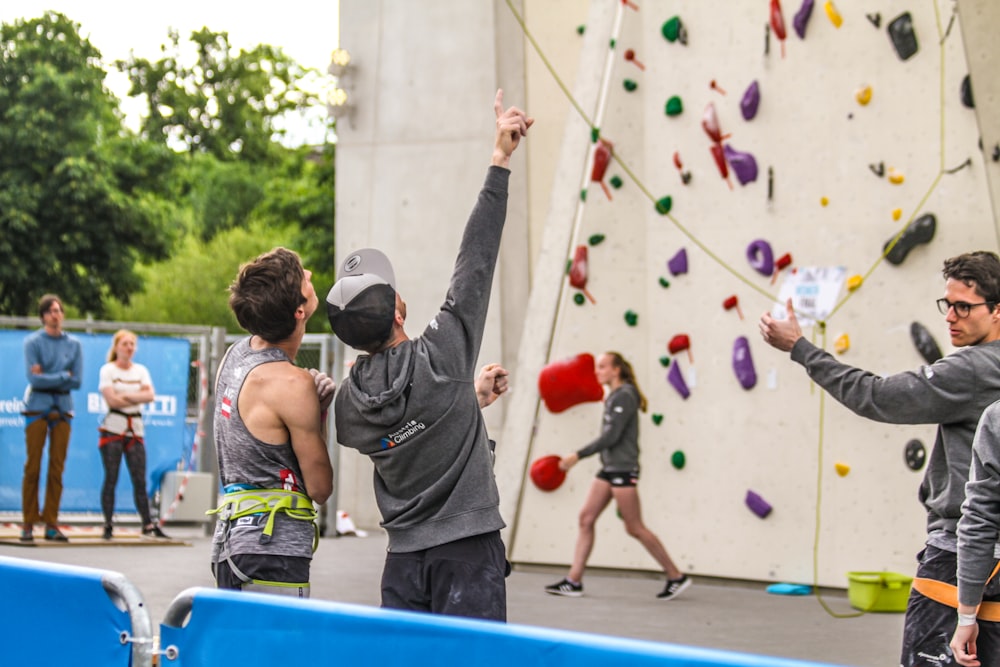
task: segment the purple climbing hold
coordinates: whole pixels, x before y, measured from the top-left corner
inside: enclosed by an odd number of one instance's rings
[[[804,0],[801,6],[794,16],[793,21],[793,26],[800,39],[804,39],[807,25],[811,16],[814,4],[814,0]]]
[[[745,502],[748,508],[761,518],[765,518],[772,512],[772,506],[758,494],[751,490],[748,490],[746,494]]]
[[[760,99],[760,94],[758,81],[754,80],[748,87],[741,98],[740,106],[741,114],[746,121],[752,120],[756,115],[758,110]]]
[[[688,267],[686,249],[682,248],[667,262],[668,270],[675,276],[687,273]]]
[[[772,248],[768,242],[762,239],[757,239],[749,244],[746,251],[747,258],[752,268],[765,276],[770,277],[774,271],[774,261]]]
[[[733,148],[729,144],[725,144],[723,150],[725,157],[741,185],[745,185],[756,180],[758,175],[758,169],[756,161],[752,154],[748,152],[739,151]]]
[[[752,358],[750,353],[749,340],[744,336],[739,336],[734,342],[732,363],[735,374],[742,387],[747,390],[753,388],[757,382],[757,378]]]
[[[667,376],[668,381],[678,392],[685,401],[690,396],[690,392],[678,363],[675,359],[671,364]]]

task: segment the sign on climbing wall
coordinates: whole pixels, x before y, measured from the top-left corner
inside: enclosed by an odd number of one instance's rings
[[[135,361],[149,368],[156,394],[154,402],[143,405],[146,452],[147,487],[152,490],[160,480],[150,478],[154,472],[175,467],[185,448],[185,425],[190,344],[186,339],[140,337]],[[104,476],[98,445],[98,426],[108,407],[98,390],[99,370],[105,362],[112,338],[112,334],[88,334],[71,332],[83,346],[84,366],[82,387],[72,393],[75,413],[63,479],[62,512],[100,512],[100,491]],[[22,413],[27,382],[24,367],[23,340],[31,331],[0,331],[0,358],[8,371],[0,376],[0,511],[21,511],[21,483],[26,456],[24,437],[25,419]],[[116,489],[116,512],[135,512],[129,475],[123,462]],[[48,462],[47,443],[40,479],[40,497],[44,498],[45,479]]]
[[[778,319],[785,319],[787,302],[790,298],[800,325],[809,326],[818,321],[826,319],[831,313],[843,288],[847,270],[843,267],[801,267],[786,275],[779,290],[779,301],[772,310],[772,316]]]

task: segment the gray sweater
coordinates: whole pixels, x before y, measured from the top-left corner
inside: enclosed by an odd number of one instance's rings
[[[997,541],[1000,537],[1000,402],[991,405],[984,411],[973,443],[972,462],[969,481],[966,486],[966,498],[962,508],[962,517],[958,525],[958,575],[959,601],[964,604],[977,606],[982,598],[985,585],[994,565]]]
[[[833,356],[800,337],[791,351],[792,359],[805,367],[810,377],[840,403],[860,416],[881,422],[899,424],[938,424],[936,436],[919,490],[919,498],[927,512],[927,544],[953,553],[957,551],[956,532],[970,467],[972,442],[980,416],[987,406],[1000,398],[1000,340],[962,348],[930,365],[884,377],[839,362]]]
[[[463,235],[451,282],[441,309],[420,336],[376,354],[360,356],[336,392],[335,412],[338,443],[368,455],[374,464],[375,495],[388,536],[390,552],[413,552],[504,528],[487,433],[474,388],[475,375],[506,212],[508,169],[491,166]]]
[[[576,453],[582,458],[600,452],[603,472],[639,472],[638,422],[639,402],[638,393],[634,385],[625,383],[608,395],[606,399],[603,414],[601,435]]]

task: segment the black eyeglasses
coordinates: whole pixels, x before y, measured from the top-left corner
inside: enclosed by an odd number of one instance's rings
[[[985,305],[991,310],[995,307],[996,302],[986,301],[979,303],[951,302],[944,298],[936,300],[939,311],[944,315],[948,315],[949,309],[954,309],[955,313],[958,318],[965,318],[969,316],[972,308]]]

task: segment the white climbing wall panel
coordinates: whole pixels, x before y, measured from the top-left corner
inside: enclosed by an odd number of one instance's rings
[[[597,302],[576,303],[577,290],[565,283],[552,333],[551,361],[616,349],[632,361],[651,408],[641,421],[642,478],[639,486],[645,519],[683,570],[701,575],[810,583],[819,584],[844,587],[850,570],[891,570],[910,574],[924,536],[924,515],[916,496],[921,474],[904,465],[903,447],[914,437],[931,446],[934,427],[881,425],[855,416],[812,386],[802,368],[760,341],[756,320],[771,307],[786,275],[810,267],[843,268],[846,275],[867,277],[857,292],[840,291],[824,332],[810,327],[805,334],[828,349],[845,333],[851,344],[842,361],[883,374],[913,368],[924,362],[910,339],[911,322],[923,322],[947,354],[949,336],[933,302],[944,291],[940,271],[943,259],[969,250],[997,248],[986,173],[999,167],[979,147],[975,111],[961,104],[960,89],[968,67],[952,0],[836,2],[843,23],[836,28],[821,1],[816,2],[802,40],[792,25],[802,1],[782,2],[787,35],[783,45],[769,24],[768,1],[638,0],[639,11],[626,8],[617,37],[600,131],[617,155],[604,176],[613,200],[592,182],[563,263],[583,244],[589,256],[587,289]],[[526,482],[517,509],[512,559],[519,562],[568,564],[576,535],[576,516],[598,465],[596,457],[580,462],[560,489],[545,494]],[[601,405],[587,402],[556,414],[540,407],[528,458],[573,452],[598,434]],[[624,530],[612,507],[601,518],[590,566],[655,570],[656,564]],[[725,143],[756,158],[757,180],[742,185],[730,168],[729,183],[720,176],[702,120],[707,105],[714,105]],[[933,241],[915,246],[898,265],[879,260],[885,243],[927,212],[937,217]],[[567,15],[547,14],[543,3],[528,3],[528,30],[542,22],[548,40],[582,40]],[[773,281],[749,266],[746,249],[755,239],[768,242],[776,259],[787,253],[793,261]],[[886,26],[909,11],[919,50],[905,61],[897,54]],[[734,340],[747,336],[758,382],[748,391],[737,382],[732,362]],[[740,112],[741,97],[754,80],[761,90],[757,115],[748,122]],[[682,370],[691,391],[686,401],[668,382],[665,356]],[[665,39],[661,27],[676,15],[687,30],[687,45]],[[743,503],[749,489],[760,495],[774,510],[762,520]],[[666,265],[683,248],[688,272],[673,276]],[[527,54],[529,78],[550,76],[534,53]],[[689,337],[690,349],[670,354],[668,344],[677,334]],[[656,212],[653,201],[669,195],[673,201],[669,216]],[[676,95],[684,109],[679,115],[666,115],[667,100]],[[565,53],[565,46],[539,40],[540,48]],[[687,459],[681,470],[670,463],[678,449]],[[858,90],[871,87],[870,102],[859,104]],[[836,462],[850,468],[846,475],[836,473]],[[734,295],[740,308],[722,307]]]

